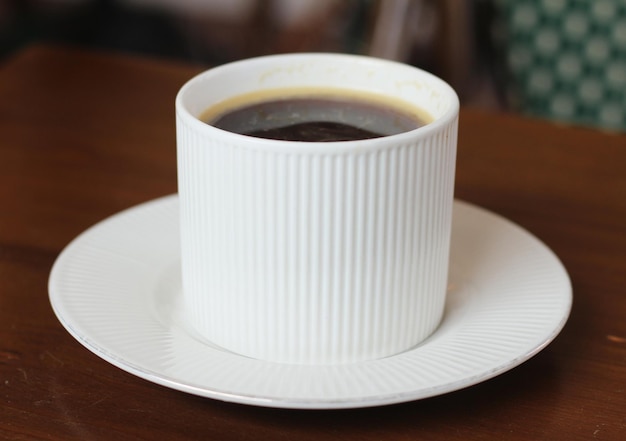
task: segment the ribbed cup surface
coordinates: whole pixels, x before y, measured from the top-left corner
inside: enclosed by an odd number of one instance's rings
[[[215,141],[210,143],[180,121],[179,155],[184,289],[189,318],[198,332],[214,343],[244,355],[285,362],[332,363],[383,357],[409,348],[431,334],[441,318],[446,288],[456,138],[453,126],[422,142],[358,154],[304,154],[251,150]]]

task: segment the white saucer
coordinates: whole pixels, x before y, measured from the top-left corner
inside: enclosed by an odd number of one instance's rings
[[[443,323],[426,342],[402,354],[380,360],[333,366],[301,366],[265,362],[240,356],[197,340],[181,319],[179,303],[181,292],[179,264],[178,198],[174,195],[152,201],[121,212],[88,229],[67,246],[53,266],[49,282],[50,298],[54,311],[65,328],[82,344],[101,358],[128,372],[161,385],[209,398],[269,407],[320,409],[366,407],[416,400],[460,389],[486,380],[517,366],[544,348],[560,332],[568,317],[572,300],[570,279],[557,257],[535,237],[506,219],[467,203],[455,201],[449,293]]]

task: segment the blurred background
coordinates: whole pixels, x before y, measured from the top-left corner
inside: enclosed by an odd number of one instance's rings
[[[177,60],[212,66],[243,58],[273,53],[308,51],[325,51],[365,54],[403,61],[433,72],[448,81],[458,91],[463,105],[499,111],[511,111],[571,124],[590,126],[615,131],[626,131],[626,0],[0,0],[0,63],[21,48],[34,42],[48,42]]]

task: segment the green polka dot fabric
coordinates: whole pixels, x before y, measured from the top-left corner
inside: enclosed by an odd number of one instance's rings
[[[508,74],[507,87],[511,102],[517,109],[535,115],[580,124],[626,131],[626,0],[499,0],[498,6],[501,13],[499,27],[500,42]]]

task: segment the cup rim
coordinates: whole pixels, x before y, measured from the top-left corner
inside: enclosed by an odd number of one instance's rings
[[[238,147],[265,151],[299,153],[336,153],[377,150],[396,146],[415,141],[415,137],[426,138],[433,134],[445,129],[457,119],[460,107],[460,103],[457,93],[447,82],[435,75],[423,69],[401,62],[363,55],[336,53],[312,52],[276,54],[244,59],[226,63],[199,73],[187,80],[178,92],[175,99],[176,116],[202,133],[231,137]],[[376,138],[346,141],[314,142],[292,141],[260,138],[232,132],[213,126],[202,121],[191,113],[184,103],[186,93],[199,82],[233,69],[237,69],[242,66],[267,63],[279,58],[285,60],[312,60],[319,59],[348,61],[371,66],[389,66],[397,68],[414,70],[429,81],[438,85],[449,98],[450,104],[443,114],[427,124],[412,130]]]

